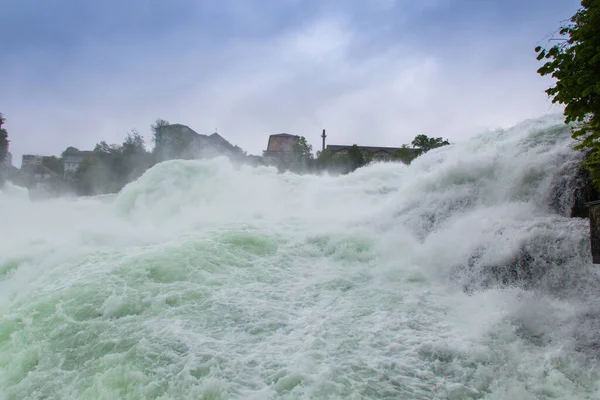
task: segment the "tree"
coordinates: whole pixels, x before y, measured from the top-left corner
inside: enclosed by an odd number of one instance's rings
[[[315,161],[315,165],[316,169],[322,171],[322,170],[326,170],[332,163],[332,157],[331,152],[327,150],[322,150],[324,151],[317,151],[316,154]]]
[[[60,158],[64,159],[66,155],[67,155],[70,153],[78,153],[80,150],[72,146],[69,146],[62,152]]]
[[[292,155],[291,159],[287,163],[290,169],[300,173],[305,172],[313,168],[313,162],[314,158],[312,152],[312,145],[309,144],[304,136],[302,136],[298,138],[298,140],[292,147]]]
[[[450,144],[448,140],[444,140],[442,137],[434,138],[430,138],[424,134],[417,134],[411,143],[414,148],[420,148],[423,153],[430,151],[430,150]]]
[[[145,171],[153,165],[153,157],[145,148],[144,138],[134,128],[128,134],[121,145],[112,144],[102,141],[96,144],[92,155],[85,158],[77,171],[75,178],[77,191],[83,195],[92,195],[104,193],[114,193],[119,191],[128,183],[136,179]]]
[[[366,163],[363,153],[360,150],[356,144],[353,144],[351,148],[348,152],[348,156],[350,161],[350,166],[351,170],[354,170],[363,167]]]
[[[42,165],[49,169],[50,170],[60,175],[63,175],[64,171],[64,167],[63,160],[62,158],[58,158],[55,156],[47,156],[42,158]]]
[[[292,146],[292,152],[282,152],[276,156],[269,156],[270,159],[281,173],[288,170],[298,173],[304,173],[313,169],[315,163],[312,151],[312,146],[307,141],[305,137],[301,136]],[[263,150],[263,157],[268,156],[269,152]]]
[[[125,183],[136,179],[140,176],[149,168],[153,165],[153,158],[152,154],[146,151],[144,138],[133,128],[132,131],[127,134],[126,138],[121,147],[121,151],[120,157],[122,160],[122,167],[124,170],[122,174],[125,181]]]
[[[112,179],[110,172],[109,167],[103,158],[108,153],[96,152],[95,150],[93,154],[84,158],[75,175],[75,188],[79,195],[94,195],[102,193],[108,193],[114,190],[110,185]]]
[[[166,126],[170,125],[168,121],[158,118],[155,122],[155,123],[151,125],[151,127],[153,134],[153,141],[156,147],[157,140],[158,141],[160,141],[160,129]]]
[[[421,151],[414,149],[409,149],[407,145],[402,145],[402,147],[398,150],[392,154],[392,159],[403,162],[405,164],[409,164],[421,154]]]
[[[312,153],[312,145],[308,144],[305,137],[301,136],[298,140],[293,146],[293,153],[298,159],[305,160],[310,160],[313,158]]]
[[[547,89],[546,93],[552,98],[552,102],[565,105],[564,113],[565,123],[571,125],[571,137],[579,142],[574,149],[586,151],[587,155],[585,164],[592,173],[594,185],[600,188],[600,128],[600,2],[596,0],[582,0],[580,9],[559,30],[559,34],[563,37],[558,39],[556,44],[547,50],[538,45],[535,49],[538,61],[547,60],[537,71],[541,76],[551,75],[556,81],[555,85]]]
[[[4,114],[0,113],[0,164],[4,162],[6,159],[8,152],[9,145],[8,136],[6,129],[2,128],[2,126],[5,122],[6,120],[3,115]]]
[[[348,155],[343,153],[333,155],[327,148],[323,151],[317,151],[313,166],[313,172],[326,172],[334,174],[346,174],[353,171],[351,164],[352,163]]]
[[[6,120],[1,112],[0,114],[0,187],[2,187],[6,179],[6,172],[5,163],[8,153],[9,149],[9,145],[8,134],[6,130],[2,126]]]
[[[136,129],[132,129],[130,133],[128,133],[125,140],[122,145],[122,150],[125,155],[130,155],[138,153],[146,153],[145,146],[145,142],[143,137],[138,133]]]

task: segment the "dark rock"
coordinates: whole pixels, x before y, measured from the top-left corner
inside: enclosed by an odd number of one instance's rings
[[[519,251],[503,261],[493,262],[488,261],[486,255],[486,248],[473,252],[464,264],[458,266],[452,270],[450,278],[467,293],[471,293],[494,288],[519,287],[526,290],[532,290],[550,293],[557,298],[571,297],[575,292],[580,299],[593,291],[592,288],[600,286],[600,275],[592,272],[589,242],[585,236],[578,236],[576,240],[568,235],[557,234],[546,229],[545,233],[539,233],[524,241],[521,245]],[[536,229],[540,231],[544,229],[544,225],[540,224]],[[551,221],[546,224],[555,223]]]
[[[578,168],[576,176],[574,177],[575,183],[573,203],[570,216],[573,218],[588,218],[588,208],[585,204],[588,202],[600,199],[600,195],[594,187],[592,183],[591,173],[584,167],[582,166]]]
[[[482,252],[477,252],[469,257],[467,264],[458,268],[453,275],[456,280],[457,276],[462,281],[463,289],[466,293],[470,293],[495,287],[499,287],[520,286],[524,288],[531,288],[536,280],[538,280],[544,275],[544,271],[539,269],[534,256],[523,248],[513,259],[505,263],[497,264],[481,264]]]

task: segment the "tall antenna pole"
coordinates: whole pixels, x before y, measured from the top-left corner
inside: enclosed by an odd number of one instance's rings
[[[323,129],[321,137],[322,137],[322,151],[326,150],[325,149],[326,136],[325,129]]]

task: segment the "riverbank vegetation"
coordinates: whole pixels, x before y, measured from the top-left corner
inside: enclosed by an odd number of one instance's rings
[[[125,185],[141,176],[145,171],[159,162],[172,159],[204,158],[200,151],[197,155],[192,142],[200,137],[204,140],[209,140],[224,152],[233,156],[232,162],[240,162],[252,165],[267,165],[274,166],[281,172],[289,171],[300,174],[318,174],[322,173],[339,174],[347,174],[374,161],[373,153],[355,144],[342,152],[332,153],[328,150],[314,152],[305,137],[300,137],[291,151],[276,156],[250,157],[242,150],[215,134],[210,136],[196,134],[183,125],[172,125],[167,121],[158,118],[151,128],[154,145],[152,150],[147,149],[144,138],[134,129],[127,133],[121,144],[109,144],[105,141],[98,142],[92,151],[82,151],[70,146],[58,156],[41,156],[40,166],[28,165],[13,182],[25,187],[45,190],[52,195],[68,192],[72,194],[84,196],[113,193],[120,191]],[[392,153],[388,161],[409,164],[417,157],[435,148],[448,145],[448,141],[441,138],[432,138],[420,133],[413,140],[410,145],[406,144]],[[8,143],[5,139],[5,147],[0,140],[0,157],[4,157],[8,149]],[[76,170],[69,166],[73,157],[79,159]],[[41,181],[35,175],[44,175]]]
[[[350,173],[375,161],[374,154],[355,144],[347,150],[335,153],[330,152],[327,148],[323,151],[318,151],[313,156],[312,146],[308,144],[305,137],[301,136],[293,147],[291,152],[278,155],[269,159],[268,163],[277,167],[280,172],[287,171],[298,173],[318,173],[345,174]],[[442,138],[431,138],[423,134],[419,134],[413,140],[410,147],[406,144],[391,154],[389,161],[408,164],[421,155],[433,149],[444,146],[449,145],[449,141]]]
[[[595,190],[600,190],[600,0],[582,0],[580,9],[566,22],[557,31],[558,36],[549,39],[555,44],[548,49],[538,45],[535,49],[538,61],[545,60],[544,64],[536,71],[542,76],[552,76],[556,83],[545,91],[552,98],[552,102],[564,105],[565,122],[571,126],[571,136],[577,142],[575,149],[585,152],[584,166],[589,170]]]
[[[8,134],[5,128],[2,127],[6,120],[1,112],[0,114],[0,187],[3,187],[6,180],[8,172],[8,168],[5,163],[7,159],[9,146]]]

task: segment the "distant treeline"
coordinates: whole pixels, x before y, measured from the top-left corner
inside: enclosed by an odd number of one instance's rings
[[[97,143],[91,155],[85,157],[81,165],[73,177],[73,182],[78,194],[88,195],[108,193],[115,193],[122,189],[126,184],[136,179],[156,163],[153,153],[146,150],[143,138],[135,130],[128,134],[121,145],[109,145],[104,141]]]
[[[126,184],[136,179],[157,162],[154,152],[146,150],[144,139],[135,129],[128,133],[121,144],[109,144],[105,141],[98,142],[91,153],[86,154],[77,171],[70,175],[65,173],[64,161],[67,155],[79,152],[75,147],[68,147],[59,157],[53,156],[42,158],[42,165],[59,176],[64,177],[71,190],[80,196],[115,193],[122,189]],[[64,182],[56,183],[62,185]]]
[[[191,143],[186,135],[169,135],[168,155],[165,151],[164,129],[171,129],[168,121],[158,119],[152,126],[154,149],[148,152],[144,139],[135,129],[127,133],[122,144],[109,144],[104,141],[97,143],[92,151],[83,153],[73,147],[68,147],[59,157],[53,156],[43,157],[41,163],[45,172],[52,174],[42,181],[47,191],[54,193],[69,191],[81,196],[115,193],[121,190],[125,185],[141,176],[145,171],[158,163],[167,159],[179,159],[202,158],[201,154],[190,154]],[[289,171],[297,173],[321,173],[346,174],[366,165],[372,161],[370,153],[363,151],[355,144],[344,154],[331,154],[326,150],[313,155],[312,148],[304,137],[300,137],[292,152],[276,157],[263,157],[259,164],[276,166],[280,172]],[[412,149],[405,145],[392,155],[392,161],[402,162],[407,164],[420,155],[434,148],[450,144],[441,138],[431,138],[422,134],[416,136],[411,143]],[[74,154],[79,154],[83,159],[77,171],[65,174],[65,160]],[[248,155],[237,146],[232,146],[235,160],[256,165],[257,159]],[[36,185],[34,173],[23,171],[15,183],[31,188]],[[5,160],[8,149],[7,133],[3,129],[0,138],[0,160]]]
[[[65,156],[80,151],[73,147],[67,148],[59,157],[53,156],[42,157],[41,164],[44,169],[44,173],[52,174],[43,180],[44,189],[51,193],[73,192],[79,195],[89,195],[115,193],[128,183],[140,176],[143,172],[155,164],[153,154],[145,149],[143,138],[136,132],[129,134],[121,145],[109,145],[103,141],[97,144],[92,152],[84,157],[79,169],[74,174],[65,174],[64,160]],[[36,172],[35,168],[28,168],[22,170],[14,183],[30,188],[35,186],[36,181],[35,176]]]
[[[156,144],[158,131],[169,124],[166,120],[158,120],[152,126],[154,147],[154,151],[147,151],[143,138],[134,130],[128,134],[121,145],[109,145],[103,141],[96,145],[91,155],[87,156],[71,181],[78,195],[91,195],[117,192],[127,184],[142,175],[147,169],[164,160],[164,156]],[[370,163],[372,159],[367,152],[363,152],[356,144],[344,155],[331,155],[327,150],[313,155],[312,148],[301,136],[291,152],[269,161],[263,160],[264,164],[274,165],[281,171],[289,171],[297,173],[316,173],[327,172],[337,174],[343,174],[351,172]],[[420,133],[411,143],[412,149],[405,145],[394,154],[391,160],[408,164],[418,156],[432,149],[450,144],[447,140],[440,138],[432,138]],[[169,155],[168,159],[190,159],[185,143],[170,145],[170,151],[177,150]],[[62,157],[60,158],[45,158],[44,165],[58,173],[62,173]],[[242,162],[246,155],[243,151]]]

